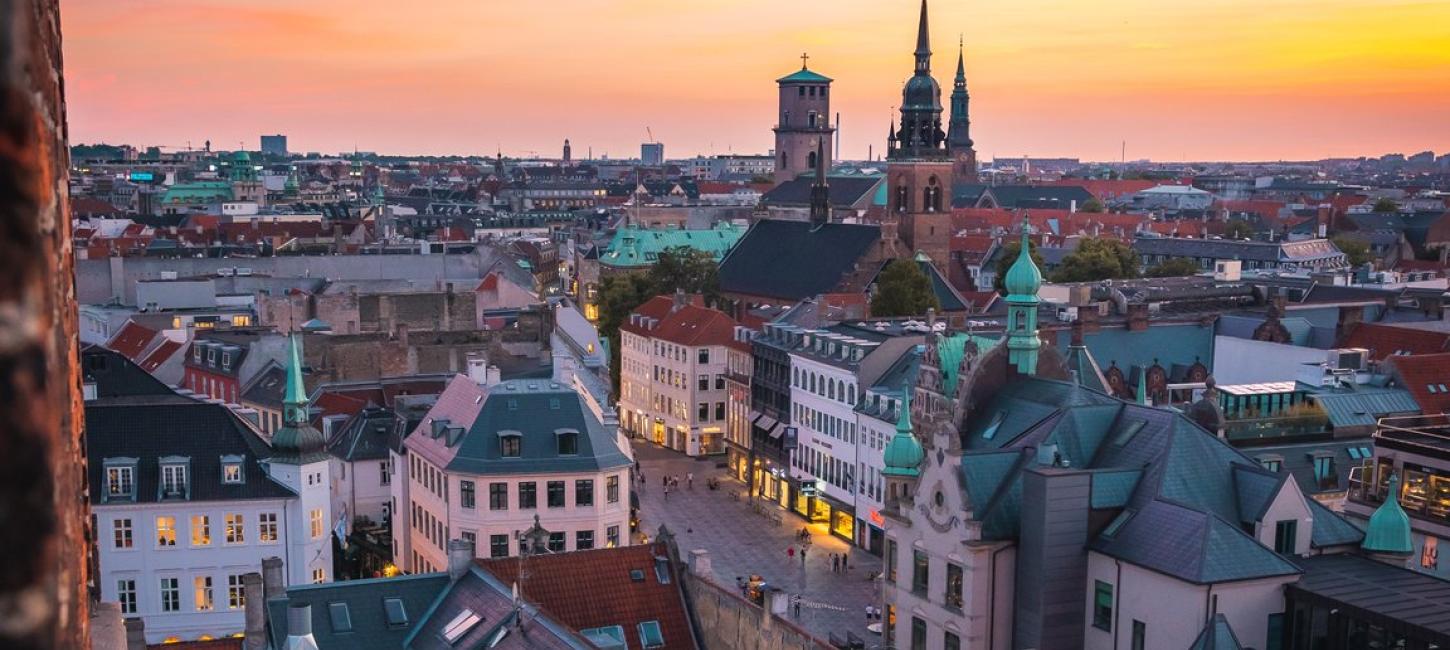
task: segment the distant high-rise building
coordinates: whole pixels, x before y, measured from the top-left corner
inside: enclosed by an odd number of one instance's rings
[[[571,164],[572,154],[571,147],[569,139],[566,138],[563,145],[562,162],[566,165]]]
[[[939,269],[946,267],[951,233],[951,189],[954,167],[947,145],[947,134],[942,130],[940,87],[931,74],[927,2],[923,0],[921,6],[913,76],[905,83],[900,111],[900,125],[891,129],[888,138],[888,172],[891,214],[899,221],[899,237],[909,250],[926,254]]]
[[[830,121],[829,89],[832,79],[808,69],[806,65],[807,56],[802,54],[802,69],[777,80],[779,87],[779,124],[774,128],[776,165],[775,180],[777,184],[793,179],[817,167],[818,143],[824,141],[824,152],[827,170],[833,157],[832,136],[835,130]]]
[[[284,156],[288,154],[287,135],[278,134],[276,135],[264,135],[260,136],[260,150],[262,154]]]
[[[648,166],[659,166],[663,164],[664,160],[664,151],[662,143],[654,142],[650,142],[641,144],[641,160],[643,165]]]

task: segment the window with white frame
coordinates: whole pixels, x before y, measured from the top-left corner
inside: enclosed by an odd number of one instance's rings
[[[162,496],[166,498],[178,498],[186,495],[187,479],[186,465],[181,463],[169,463],[161,465],[162,475]]]
[[[309,514],[310,530],[310,538],[315,539],[322,537],[324,529],[323,514],[321,508],[316,508],[311,510]]]
[[[243,459],[239,456],[222,456],[222,482],[225,484],[240,484],[244,482],[243,469]]]
[[[225,515],[225,541],[229,544],[239,544],[244,543],[244,518],[242,514],[238,513],[234,513]]]
[[[209,516],[205,515],[194,515],[191,519],[191,544],[194,546],[208,546],[211,542],[209,520]]]
[[[312,570],[312,582],[315,584],[319,584],[326,581],[326,574],[324,568],[316,568]]]
[[[136,584],[134,579],[119,579],[117,582],[117,599],[122,614],[133,614],[137,613],[137,597]]]
[[[135,475],[135,465],[113,465],[106,467],[106,493],[108,497],[134,497]]]
[[[171,516],[157,516],[155,519],[156,527],[157,547],[174,547],[176,544],[176,526],[175,517]]]
[[[194,587],[195,607],[197,611],[209,611],[213,610],[214,606],[211,576],[206,575],[194,576]]]
[[[118,518],[113,521],[113,547],[117,549],[128,549],[133,548],[133,529],[132,520],[128,518]]]
[[[277,516],[276,512],[267,512],[258,514],[259,524],[259,541],[266,543],[275,543],[278,539]]]
[[[164,577],[159,580],[160,585],[161,605],[162,612],[175,612],[180,610],[180,600],[179,579],[174,577]]]
[[[241,574],[232,574],[227,576],[228,609],[240,609],[245,607],[245,595],[243,577]]]

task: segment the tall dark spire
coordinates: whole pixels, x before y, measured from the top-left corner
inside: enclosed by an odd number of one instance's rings
[[[964,45],[959,41],[959,54],[955,79],[950,100],[950,113],[948,131],[948,147],[955,153],[969,149],[974,145],[969,133],[969,117],[968,108],[969,98],[966,81],[964,62]]]
[[[929,42],[928,11],[927,0],[922,0],[920,13],[917,42],[915,51],[916,63],[916,69],[918,73],[929,72],[931,52]]]
[[[810,197],[810,220],[813,227],[821,227],[830,221],[829,186],[826,178],[829,168],[826,158],[824,143],[824,137],[817,139],[815,178],[812,185]]]

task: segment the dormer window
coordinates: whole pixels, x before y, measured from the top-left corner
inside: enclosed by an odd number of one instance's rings
[[[500,443],[501,457],[506,458],[516,458],[521,457],[521,450],[522,436],[520,432],[514,431],[500,431],[498,435]]]
[[[556,430],[556,436],[558,455],[577,455],[578,451],[578,440],[579,432],[572,430]]]
[[[137,459],[133,458],[104,459],[106,483],[105,500],[135,499],[135,483]]]
[[[160,494],[160,499],[187,499],[189,495],[188,473],[189,459],[182,457],[165,457],[160,460],[161,475]]]
[[[228,351],[223,351],[221,358],[222,368],[225,370],[230,370],[232,361],[232,354]]]
[[[202,361],[203,346],[200,344],[194,344],[193,349],[193,360],[198,363]]]
[[[216,348],[209,347],[207,351],[207,364],[215,366],[216,360],[217,352]]]
[[[243,465],[243,457],[232,455],[221,457],[222,479],[222,484],[240,484],[244,483]]]

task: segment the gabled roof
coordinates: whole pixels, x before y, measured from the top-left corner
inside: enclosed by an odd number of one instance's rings
[[[1390,373],[1396,378],[1399,385],[1413,397],[1414,401],[1423,413],[1434,414],[1450,411],[1450,392],[1445,389],[1450,386],[1450,352],[1436,354],[1414,354],[1388,357],[1387,362]]]
[[[880,229],[875,225],[830,223],[814,228],[810,222],[766,219],[755,223],[730,253],[722,260],[719,272],[720,291],[775,298],[792,302],[824,293],[833,293],[867,253],[881,239]]]
[[[1450,333],[1375,323],[1360,323],[1353,328],[1341,343],[1341,347],[1355,347],[1368,349],[1372,360],[1380,361],[1394,355],[1422,355],[1443,352],[1450,348]]]
[[[652,620],[660,624],[665,650],[692,650],[698,646],[694,638],[679,575],[669,558],[669,552],[664,544],[652,544],[532,556],[527,562],[527,577],[520,586],[521,593],[550,617],[576,630],[618,625],[624,628],[627,647],[631,650],[643,650],[638,629],[640,623]],[[520,562],[516,559],[479,559],[476,564],[509,585],[518,580]],[[631,575],[635,570],[644,574],[637,580]]]
[[[318,648],[350,648],[358,650],[395,650],[404,647],[404,641],[434,601],[450,583],[447,573],[430,573],[395,577],[344,581],[322,584],[289,586],[284,598],[272,598],[267,603],[268,630],[273,648],[285,648],[287,611],[290,604],[307,604],[311,606],[312,632]],[[408,619],[408,625],[389,625],[384,609],[385,599],[399,598]],[[351,624],[351,631],[338,631],[333,627],[329,608],[334,602],[346,607]]]
[[[529,604],[522,605],[522,612],[516,612],[511,585],[505,583],[477,566],[471,566],[469,571],[450,583],[424,613],[420,614],[420,621],[409,634],[403,646],[411,650],[470,648],[488,648],[492,650],[587,650],[593,647],[574,632]],[[470,627],[461,627],[457,637],[450,641],[446,631],[456,622],[467,621],[471,615],[480,619]]]
[[[334,457],[351,462],[363,460],[375,460],[387,458],[389,451],[389,440],[398,424],[398,420],[392,410],[380,407],[369,407],[353,416],[345,424],[334,431],[332,439],[328,441],[328,450]]]
[[[1242,648],[1225,615],[1217,612],[1205,626],[1200,634],[1188,650],[1241,650]]]
[[[133,361],[138,361],[142,355],[149,347],[152,341],[158,334],[157,330],[145,326],[133,320],[128,322],[106,343],[107,347],[123,355]]]
[[[734,329],[737,323],[725,313],[690,302],[676,308],[672,296],[656,296],[637,308],[632,313],[649,319],[653,323],[648,325],[635,323],[633,318],[622,325],[621,329],[643,337],[659,339],[685,346],[726,345],[734,341]]]
[[[835,176],[827,175],[828,201],[833,209],[849,209],[865,206],[879,186],[883,186],[884,176]],[[762,195],[760,202],[761,206],[800,207],[809,206],[811,188],[814,183],[814,173],[808,173],[796,178],[785,181]]]
[[[725,256],[736,244],[745,232],[744,227],[723,222],[714,227],[703,229],[661,228],[641,228],[632,224],[619,228],[607,247],[599,256],[600,263],[605,266],[621,268],[639,268],[652,266],[662,252],[674,247],[687,247],[710,254],[717,260]]]
[[[1240,527],[1211,513],[1195,510],[1167,501],[1154,499],[1132,514],[1111,536],[1104,535],[1091,545],[1094,550],[1195,584],[1205,584],[1298,574],[1298,567],[1244,533]]]

